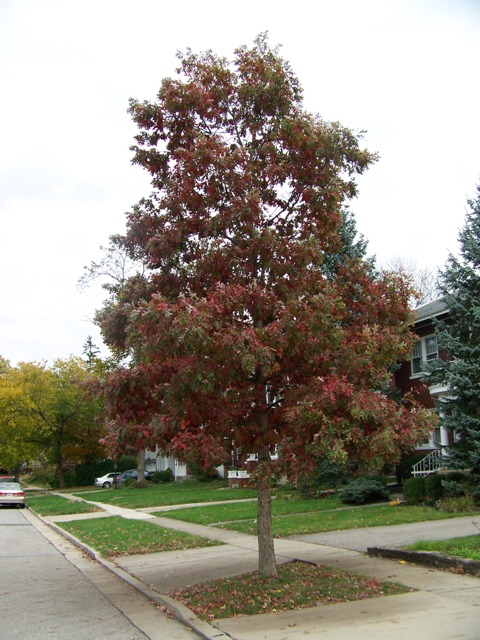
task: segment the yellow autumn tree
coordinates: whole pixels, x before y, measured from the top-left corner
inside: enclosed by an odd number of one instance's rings
[[[103,446],[99,443],[102,433],[97,417],[100,409],[99,400],[86,395],[85,386],[92,374],[83,360],[72,357],[64,360],[56,360],[51,367],[44,363],[22,363],[12,368],[5,360],[0,372],[0,465],[10,469],[17,469],[24,461],[35,459],[41,452],[55,468],[58,486],[65,486],[64,472],[67,464],[96,460],[104,456]]]

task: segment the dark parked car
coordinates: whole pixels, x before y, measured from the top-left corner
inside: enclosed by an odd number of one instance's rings
[[[115,484],[122,484],[125,480],[130,479],[136,481],[138,477],[138,473],[137,469],[131,469],[126,471],[125,471],[118,475],[114,480]],[[145,480],[152,480],[152,473],[147,471],[144,472]]]
[[[16,482],[15,476],[14,475],[6,474],[0,474],[0,483],[11,482]]]

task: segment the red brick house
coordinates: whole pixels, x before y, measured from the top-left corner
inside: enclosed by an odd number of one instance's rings
[[[423,365],[438,358],[445,358],[445,354],[439,351],[434,324],[435,320],[448,320],[449,311],[442,297],[416,308],[413,329],[418,338],[414,346],[411,359],[403,363],[395,374],[395,386],[401,391],[402,395],[409,391],[416,391],[417,396],[425,407],[438,411],[442,416],[442,399],[450,393],[448,387],[435,384],[425,386],[425,374],[423,370]],[[415,465],[414,475],[426,475],[442,466],[446,462],[441,460],[445,447],[453,444],[455,434],[439,425],[424,442],[419,443],[416,449],[417,453],[425,453],[423,464]]]

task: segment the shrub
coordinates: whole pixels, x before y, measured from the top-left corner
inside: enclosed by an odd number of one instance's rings
[[[166,469],[161,471],[157,471],[152,474],[152,481],[155,483],[168,483],[176,481],[174,475],[170,468]]]
[[[212,467],[206,470],[202,465],[195,462],[188,462],[188,469],[194,479],[200,482],[210,482],[214,480],[218,479],[218,473],[216,468]]]
[[[71,487],[78,486],[76,483],[76,475],[74,470],[70,470],[65,472],[64,473],[64,477],[65,487]],[[59,487],[58,478],[56,478],[54,484],[55,487]]]
[[[107,460],[95,463],[80,463],[75,466],[75,476],[71,485],[80,486],[88,486],[93,484],[96,477],[101,477],[107,473],[113,471],[113,465],[112,461]]]
[[[132,488],[139,489],[143,489],[148,487],[148,484],[146,480],[140,481],[142,480],[134,480],[133,483],[128,485],[132,487]],[[127,479],[129,480],[133,480],[134,479]]]
[[[402,482],[412,477],[412,469],[415,464],[425,457],[425,454],[415,454],[407,457],[401,460],[398,464],[396,468],[396,475],[398,484],[402,484]]]
[[[341,464],[322,458],[317,461],[313,472],[299,479],[297,485],[301,499],[314,499],[321,498],[327,490],[335,490],[339,487],[347,484],[353,480],[357,465],[354,463]]]
[[[463,482],[467,480],[468,480],[468,478],[465,474],[460,471],[450,471],[450,472],[443,474],[442,477],[445,480],[455,482]]]
[[[349,463],[344,464],[336,463],[326,459],[322,458],[317,461],[313,472],[307,476],[303,477],[299,480],[298,487],[302,498],[316,497],[318,493],[326,489],[334,489],[346,484],[352,480],[356,465]]]
[[[341,501],[348,504],[362,504],[385,500],[389,498],[388,490],[384,484],[376,480],[372,480],[366,477],[367,478],[358,478],[349,483],[339,494]]]
[[[388,486],[388,483],[386,478],[380,475],[366,475],[361,477],[361,479],[366,479],[378,482],[382,484],[386,487]]]
[[[44,485],[48,485],[53,486],[56,478],[55,471],[53,467],[47,467],[49,468],[44,468],[33,471],[29,478],[29,483],[34,484]]]
[[[480,487],[478,486],[477,486],[473,488],[471,495],[473,499],[475,504],[478,506],[480,506]]]
[[[465,485],[460,482],[447,480],[443,479],[442,482],[443,494],[447,497],[460,497],[465,495],[466,489]]]
[[[458,513],[475,511],[477,507],[476,506],[475,501],[472,495],[463,495],[465,496],[451,497],[447,497],[441,500],[439,504],[439,509],[446,512],[451,513]]]
[[[336,494],[336,489],[324,489],[317,487],[301,486],[299,490],[300,495],[292,499],[300,499],[304,500],[313,499],[322,499]]]
[[[121,473],[130,469],[134,468],[136,469],[138,465],[138,461],[137,457],[125,455],[120,458],[117,465],[117,472]],[[107,471],[113,470],[112,468]]]
[[[413,477],[406,480],[404,485],[404,489],[405,501],[407,505],[414,505],[423,502],[426,493],[425,486],[425,481],[423,477]]]
[[[443,484],[442,477],[438,474],[431,474],[425,478],[425,489],[426,499],[430,502],[434,503],[442,497],[444,492],[443,489]]]

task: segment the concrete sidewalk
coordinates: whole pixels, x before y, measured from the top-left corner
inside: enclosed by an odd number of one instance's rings
[[[224,544],[215,547],[120,557],[104,564],[136,586],[142,585],[164,596],[164,601],[203,637],[217,640],[228,637],[238,640],[296,640],[307,636],[312,639],[344,640],[347,636],[350,640],[400,640],[421,638],[427,640],[480,640],[480,579],[399,562],[391,559],[374,558],[347,547],[373,544],[380,546],[388,544],[387,537],[393,542],[403,539],[397,526],[382,527],[382,541],[374,534],[377,528],[350,530],[350,541],[342,538],[340,549],[337,545],[346,532],[332,532],[328,545],[312,536],[304,536],[300,539],[274,540],[278,563],[294,560],[305,560],[386,580],[395,581],[417,590],[412,593],[298,610],[212,621],[208,624],[198,620],[192,613],[168,598],[170,589],[237,575],[256,570],[258,566],[257,538],[236,532],[197,525],[105,504],[97,503],[107,514],[146,519],[153,524],[217,540]],[[472,524],[472,517],[427,523],[423,532],[415,528],[415,537],[441,538],[441,530],[457,520],[456,535],[468,535],[477,531]],[[58,517],[51,517],[50,522],[58,521]],[[399,525],[403,529],[412,525]],[[93,514],[83,514],[86,519]]]
[[[370,527],[352,530],[336,531],[298,536],[293,537],[296,540],[318,544],[331,545],[347,549],[366,552],[368,548],[374,546],[403,547],[419,540],[442,540],[470,535],[480,534],[480,516],[470,516],[440,520],[390,526]]]

